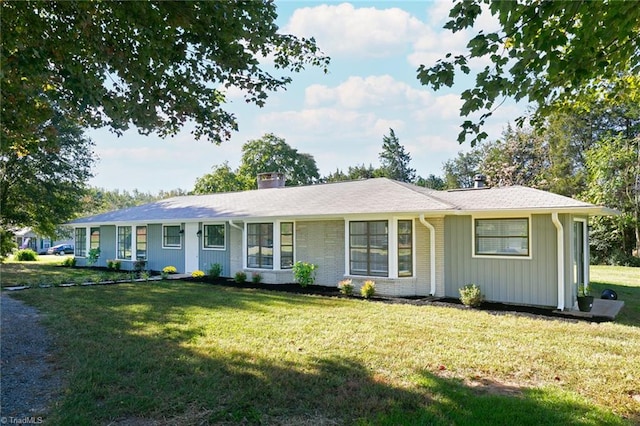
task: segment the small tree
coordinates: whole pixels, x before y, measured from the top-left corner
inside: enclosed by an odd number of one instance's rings
[[[293,266],[293,274],[296,281],[303,287],[311,285],[315,282],[315,277],[316,273],[317,265],[310,263],[298,261]]]

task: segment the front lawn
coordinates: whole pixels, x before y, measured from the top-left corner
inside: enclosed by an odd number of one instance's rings
[[[186,424],[357,424],[368,425],[439,424],[600,425],[633,424],[640,421],[640,328],[635,324],[577,322],[427,305],[416,306],[232,288],[198,283],[156,282],[97,287],[39,288],[10,294],[39,308],[57,339],[59,363],[69,375],[64,399],[47,420],[51,424],[107,424],[111,422],[156,421]],[[632,310],[638,307],[640,283],[629,283]]]

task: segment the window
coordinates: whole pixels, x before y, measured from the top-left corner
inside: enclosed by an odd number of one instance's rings
[[[74,252],[75,256],[82,257],[86,257],[86,242],[87,244],[86,237],[86,228],[75,228],[75,247]]]
[[[93,227],[91,228],[90,229],[90,249],[99,249],[100,247],[100,228],[98,227]]]
[[[353,221],[349,225],[350,274],[355,275],[380,276],[388,276],[388,225],[387,221]]]
[[[398,220],[398,277],[409,277],[413,276],[413,267],[412,228],[413,220]]]
[[[136,226],[136,256],[137,260],[146,260],[147,256],[147,226]]]
[[[293,265],[294,258],[293,254],[294,240],[294,226],[292,222],[285,222],[280,224],[280,263],[281,269],[291,269]]]
[[[251,268],[256,268],[273,269],[273,223],[252,223],[247,225],[247,266]]]
[[[131,259],[131,253],[132,243],[131,236],[132,231],[130,226],[118,226],[117,229],[117,259]]]
[[[172,225],[170,226],[163,226],[163,247],[168,248],[181,248],[181,227],[178,225]]]
[[[475,219],[475,255],[500,256],[529,256],[529,220],[526,218],[512,218],[508,219]]]
[[[214,225],[204,225],[204,239],[203,243],[205,248],[210,249],[225,249],[225,224],[216,224]]]

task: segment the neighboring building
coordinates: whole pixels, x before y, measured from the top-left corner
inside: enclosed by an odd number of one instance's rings
[[[14,239],[19,249],[24,249],[28,248],[33,250],[39,254],[45,254],[50,247],[60,244],[72,244],[73,240],[50,240],[52,239],[36,234],[31,228],[27,227],[14,232]]]
[[[296,260],[318,264],[316,284],[334,287],[340,280],[351,278],[356,286],[369,279],[375,280],[377,293],[392,296],[420,296],[459,297],[458,289],[469,283],[479,284],[487,300],[515,304],[571,308],[575,306],[578,283],[589,283],[588,220],[590,215],[615,215],[615,211],[554,194],[521,186],[444,191],[436,191],[383,178],[297,187],[283,187],[282,175],[262,176],[258,190],[172,198],[136,207],[74,220],[77,265],[85,265],[88,249],[100,247],[101,253],[97,266],[105,266],[108,259],[120,259],[124,269],[133,269],[136,259],[146,260],[148,269],[159,270],[170,264],[185,274],[198,269],[206,271],[214,263],[222,264],[223,276],[233,276],[237,271],[260,272],[265,283],[287,283],[293,281],[291,267]]]

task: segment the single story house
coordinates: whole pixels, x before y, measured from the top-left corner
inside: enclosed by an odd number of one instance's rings
[[[68,239],[64,240],[52,240],[49,238],[38,234],[29,227],[25,227],[14,232],[14,241],[19,249],[31,249],[39,254],[46,254],[48,249],[53,246],[60,244],[73,244],[73,240]]]
[[[479,285],[487,300],[513,304],[552,307],[562,310],[575,308],[578,284],[589,282],[588,216],[615,214],[613,210],[543,191],[520,186],[487,188],[481,183],[474,189],[438,191],[383,178],[285,188],[282,174],[263,174],[258,177],[259,190],[175,197],[135,207],[78,219],[70,223],[74,228],[77,265],[85,266],[90,248],[101,248],[97,266],[105,266],[108,259],[120,259],[123,269],[132,269],[137,260],[144,260],[148,269],[161,270],[170,264],[183,273],[207,269],[215,263],[222,265],[222,276],[232,277],[238,271],[261,273],[264,283],[293,283],[292,265],[298,260],[318,265],[316,284],[332,286],[349,277],[357,286],[370,279],[375,281],[377,294],[392,296],[416,296],[459,297],[458,289],[471,282]]]

